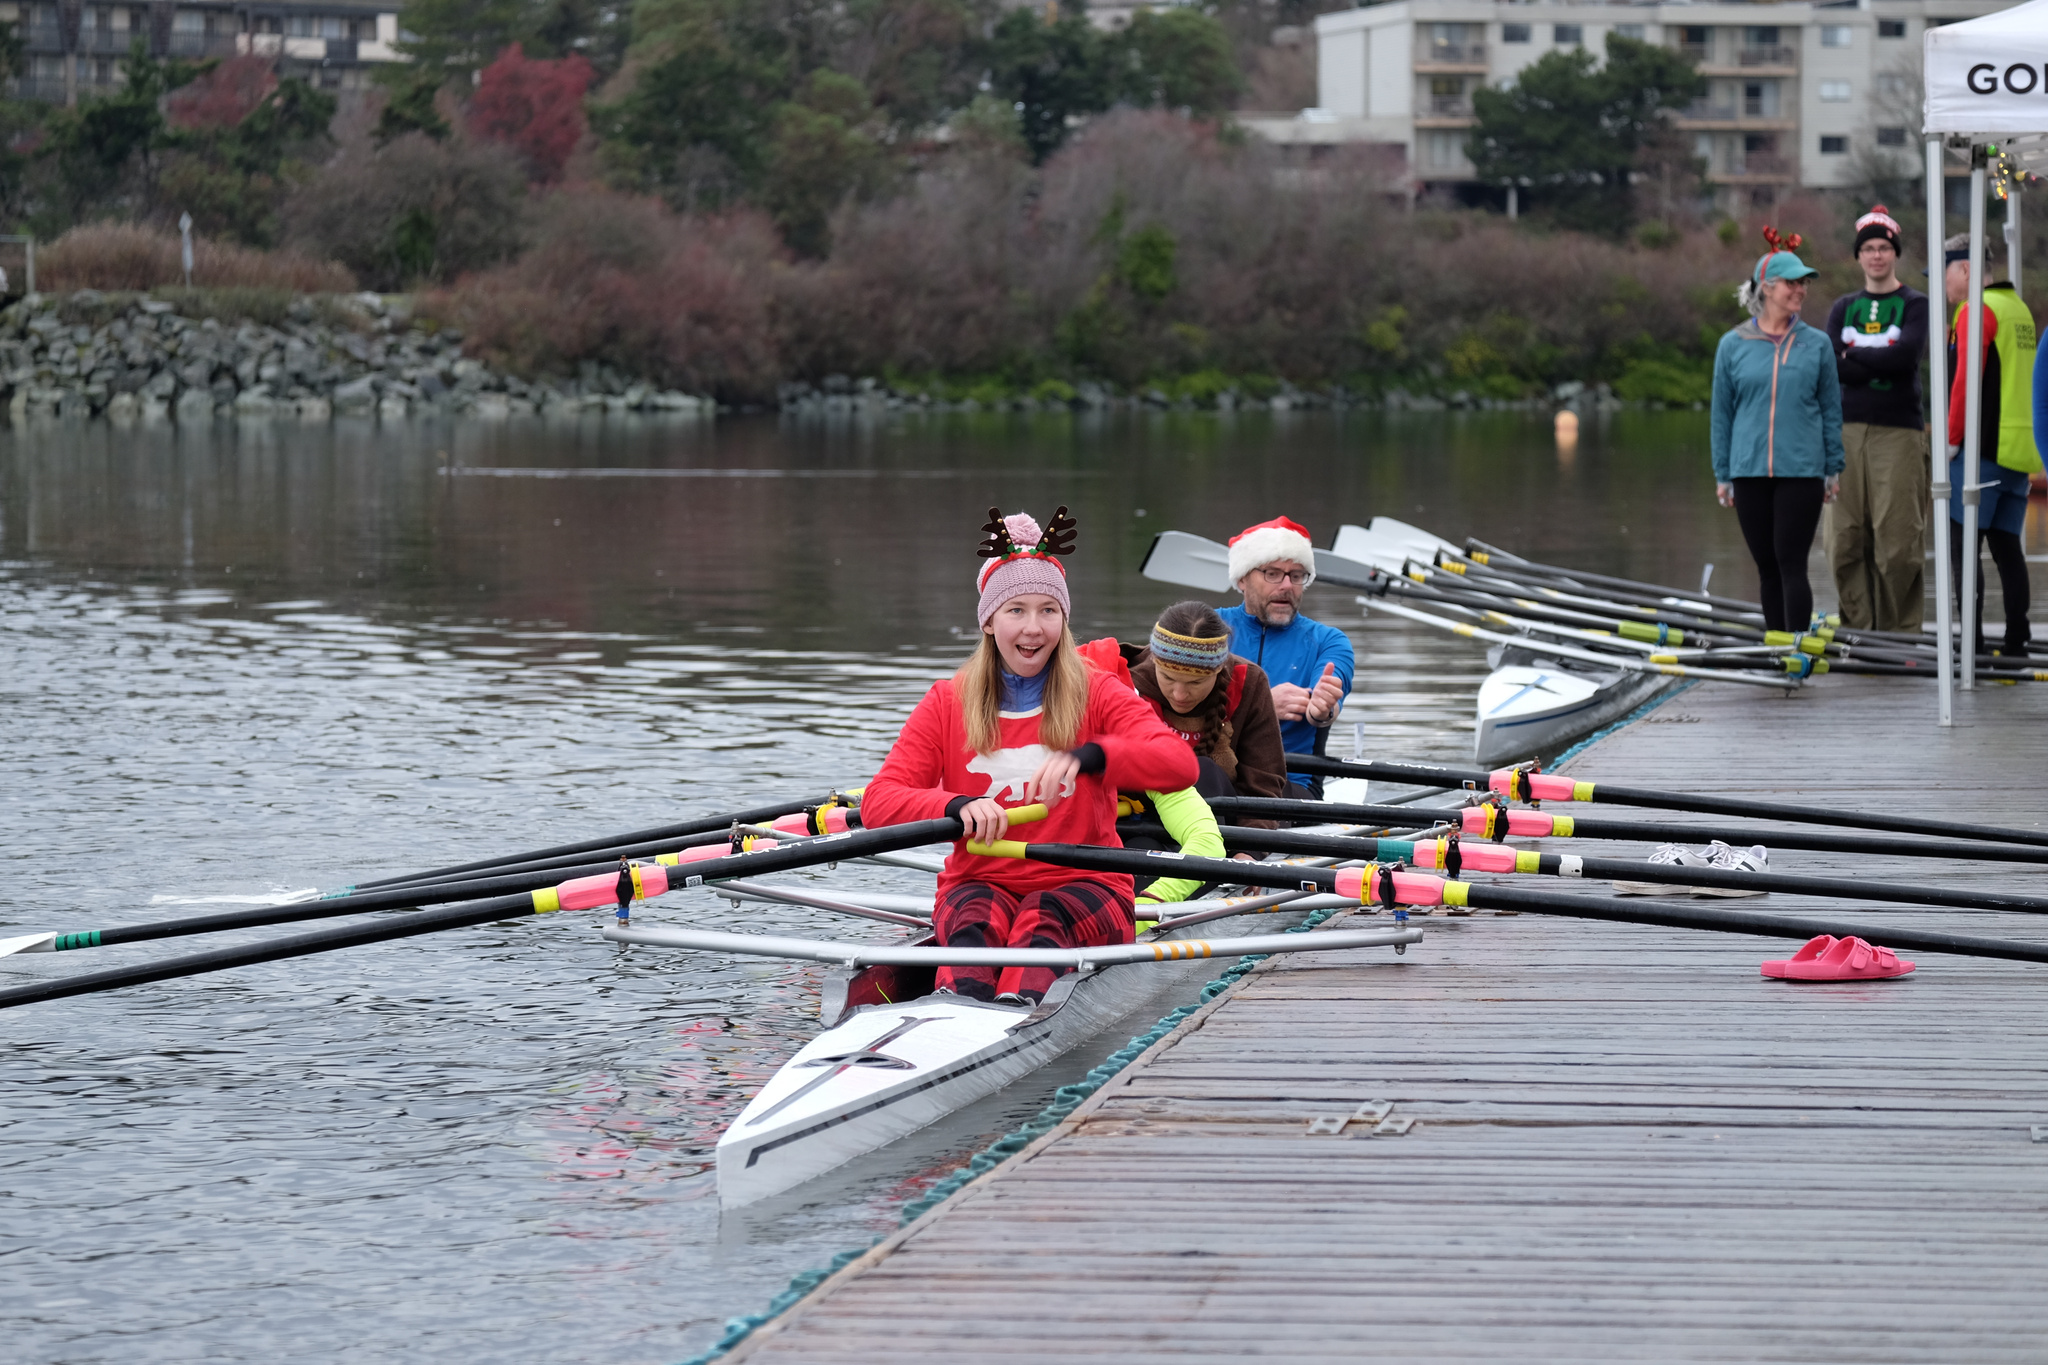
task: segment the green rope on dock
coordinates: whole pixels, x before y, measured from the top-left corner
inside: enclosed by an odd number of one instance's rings
[[[1058,1087],[1051,1102],[1028,1122],[990,1144],[903,1209],[898,1228],[909,1225],[978,1177],[996,1167],[1060,1124],[1085,1100],[1196,1011],[1246,975],[1269,955],[1245,956],[1218,977],[1204,984],[1195,1003],[1176,1008],[1089,1071],[1081,1081]],[[797,1304],[832,1275],[885,1239],[879,1236],[867,1245],[841,1252],[825,1266],[800,1273],[761,1312],[728,1319],[724,1335],[710,1348],[680,1365],[707,1365],[747,1339],[753,1332]],[[1307,932],[1348,907],[1333,907],[1309,913],[1301,924],[1283,931],[1289,933]]]
[[[1700,684],[1702,680],[1695,677],[1649,700],[1619,720],[1598,730],[1575,744],[1551,761],[1549,769],[1555,771],[1571,758],[1575,757],[1601,740],[1635,722],[1666,702]]]

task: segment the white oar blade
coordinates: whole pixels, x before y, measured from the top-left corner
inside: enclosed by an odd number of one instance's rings
[[[55,951],[54,945],[58,935],[54,931],[0,940],[0,957],[23,953]]]
[[[1167,531],[1157,535],[1141,567],[1141,575],[1152,579],[1211,593],[1227,593],[1231,587],[1228,570],[1228,547],[1185,532]]]
[[[1303,934],[1279,934],[1215,940],[1182,939],[1070,949],[949,948],[867,944],[679,929],[609,927],[602,932],[605,939],[626,944],[826,962],[851,967],[886,965],[933,966],[947,965],[1073,967],[1116,965],[1278,953],[1397,946],[1421,941],[1420,929],[1342,930]]]

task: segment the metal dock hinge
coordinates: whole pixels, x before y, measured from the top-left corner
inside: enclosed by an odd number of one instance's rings
[[[1308,1120],[1308,1135],[1349,1136],[1401,1136],[1409,1132],[1416,1122],[1412,1117],[1392,1117],[1395,1102],[1383,1100],[1364,1101],[1352,1114],[1319,1116]],[[1353,1125],[1359,1125],[1355,1131],[1347,1132]]]

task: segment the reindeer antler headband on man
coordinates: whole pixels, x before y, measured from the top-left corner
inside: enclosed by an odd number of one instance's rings
[[[986,535],[977,554],[987,561],[976,578],[980,594],[977,619],[984,626],[1003,603],[1022,594],[1039,593],[1056,599],[1064,614],[1072,615],[1064,570],[1057,557],[1073,553],[1076,521],[1068,515],[1068,508],[1060,505],[1043,532],[1036,521],[1025,512],[1004,516],[996,506],[989,509],[989,521],[981,528]]]

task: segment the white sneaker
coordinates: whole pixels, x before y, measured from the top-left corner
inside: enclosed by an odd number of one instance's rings
[[[1767,848],[1761,844],[1751,846],[1747,849],[1738,849],[1716,839],[1704,850],[1712,867],[1720,870],[1755,874],[1767,872]],[[1767,894],[1766,889],[1697,888],[1695,894],[1714,897],[1743,897]]]
[[[1646,861],[1650,864],[1705,868],[1714,866],[1711,856],[1712,848],[1696,851],[1677,844],[1668,843],[1659,846]],[[1653,895],[1680,896],[1704,893],[1702,888],[1673,884],[1618,880],[1612,883],[1618,895]]]

